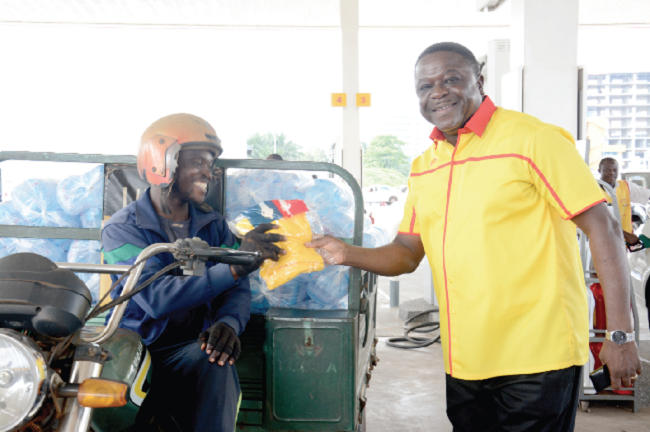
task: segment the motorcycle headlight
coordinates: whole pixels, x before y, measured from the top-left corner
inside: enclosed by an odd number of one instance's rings
[[[0,329],[0,432],[11,431],[21,426],[32,419],[42,404],[47,392],[48,369],[41,351],[32,340],[15,331],[6,329]]]

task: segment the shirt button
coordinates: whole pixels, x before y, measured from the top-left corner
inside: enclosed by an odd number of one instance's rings
[[[452,314],[455,314],[455,310],[452,310]]]
[[[452,279],[448,279],[448,283],[452,283]]]

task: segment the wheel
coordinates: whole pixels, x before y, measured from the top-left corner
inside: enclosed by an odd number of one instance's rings
[[[392,195],[389,199],[388,203],[386,204],[391,205],[393,203],[398,201],[397,197],[393,196]]]
[[[632,221],[633,231],[636,231],[642,224],[643,223],[639,220],[634,220]]]

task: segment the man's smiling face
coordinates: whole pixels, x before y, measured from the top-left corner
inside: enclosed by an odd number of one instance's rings
[[[415,73],[416,92],[420,103],[420,111],[424,118],[434,125],[446,135],[457,135],[457,130],[463,127],[481,105],[483,98],[483,76],[477,76],[470,62],[458,53],[446,51],[440,51],[425,55],[420,59],[416,66]]]
[[[190,201],[199,205],[203,203],[212,177],[211,171],[214,160],[213,154],[206,150],[183,150],[179,152],[178,161],[178,166],[176,172],[177,180],[171,190],[183,201]]]

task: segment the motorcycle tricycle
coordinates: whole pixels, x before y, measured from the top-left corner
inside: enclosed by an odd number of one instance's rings
[[[48,270],[53,273],[59,270],[122,275],[129,278],[119,299],[90,311],[90,296],[80,287],[56,287],[49,281],[32,280],[41,292],[58,292],[43,299],[34,298],[0,299],[0,350],[12,350],[23,362],[17,370],[26,377],[22,389],[32,388],[31,399],[2,400],[12,372],[3,375],[7,356],[0,354],[0,432],[12,430],[41,431],[47,430],[112,432],[142,430],[135,422],[147,405],[146,395],[155,373],[151,366],[151,357],[138,334],[118,327],[129,297],[151,281],[138,281],[146,255],[157,253],[175,253],[179,267],[198,275],[205,260],[251,259],[228,250],[219,250],[192,242],[181,244],[157,244],[144,249],[135,266],[57,263],[57,268]],[[309,310],[271,307],[264,315],[253,315],[241,337],[242,353],[236,364],[242,395],[236,429],[251,432],[274,431],[365,431],[366,389],[378,360],[375,351],[377,275],[350,268],[348,308],[340,310]],[[0,162],[10,160],[93,163],[104,164],[103,216],[106,220],[116,211],[139,197],[147,186],[138,176],[134,156],[116,156],[15,152],[0,152]],[[338,177],[350,186],[354,196],[355,208],[353,237],[342,239],[360,247],[363,233],[363,199],[359,185],[347,171],[330,163],[217,159],[206,203],[226,215],[227,173],[229,169],[266,170],[298,170]],[[100,240],[100,229],[0,225],[0,237]],[[104,325],[104,311],[114,306],[110,321]],[[11,308],[25,306],[20,319]],[[165,425],[158,423],[156,427],[165,431]]]

